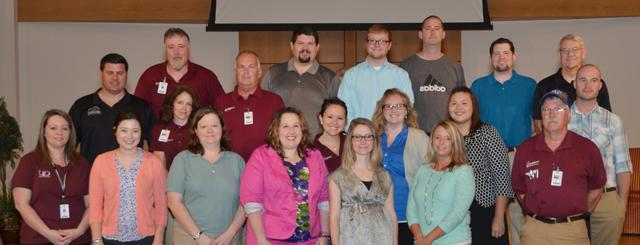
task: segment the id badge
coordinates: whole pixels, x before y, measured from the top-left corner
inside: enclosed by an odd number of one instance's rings
[[[60,219],[66,219],[70,218],[70,211],[69,204],[65,204],[60,204],[59,207],[59,214]]]
[[[551,186],[555,186],[560,187],[562,184],[563,171],[557,170],[553,170],[552,175],[551,182]]]
[[[158,139],[158,141],[163,142],[168,142],[169,137],[170,133],[170,130],[164,129],[162,129]]]
[[[244,125],[252,125],[253,123],[253,112],[251,111],[246,111],[248,112],[244,112]]]
[[[168,83],[167,83],[163,80],[162,82],[158,82],[158,86],[157,93],[160,94],[165,94],[167,93]]]

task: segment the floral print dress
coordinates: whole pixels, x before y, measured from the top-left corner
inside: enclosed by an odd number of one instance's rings
[[[303,242],[311,240],[310,225],[310,215],[308,198],[309,180],[309,168],[308,168],[305,160],[304,159],[294,164],[287,161],[283,161],[291,180],[297,207],[296,220],[297,227],[295,228],[294,233],[291,237],[285,240],[287,242]]]

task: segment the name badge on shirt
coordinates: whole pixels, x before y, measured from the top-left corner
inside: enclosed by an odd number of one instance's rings
[[[556,169],[557,170],[553,170],[552,175],[551,182],[551,186],[555,186],[560,187],[562,184],[563,171]]]
[[[164,129],[162,129],[158,139],[158,141],[163,142],[168,142],[169,137],[170,133],[170,130]]]
[[[167,93],[168,83],[167,83],[163,80],[162,82],[158,82],[158,86],[157,93],[160,94],[165,94]]]
[[[60,219],[66,219],[70,218],[70,211],[69,204],[65,204],[60,204],[59,207],[59,214]]]
[[[246,111],[248,112],[244,112],[244,125],[252,125],[253,123],[253,112],[251,111]]]

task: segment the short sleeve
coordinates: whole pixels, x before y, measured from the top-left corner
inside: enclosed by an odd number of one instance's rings
[[[174,159],[171,165],[167,180],[166,189],[167,192],[172,192],[179,193],[184,195],[186,178],[186,168],[187,160],[189,152],[185,150],[177,155]]]
[[[30,153],[22,157],[14,174],[11,183],[12,188],[19,187],[30,189],[32,189],[34,175],[38,162],[34,154]]]

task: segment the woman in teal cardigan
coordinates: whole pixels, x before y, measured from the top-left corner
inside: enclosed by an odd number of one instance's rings
[[[421,166],[415,176],[409,196],[407,208],[407,219],[411,230],[415,238],[415,245],[436,245],[453,244],[458,245],[471,244],[470,218],[469,209],[474,197],[475,185],[473,171],[468,162],[462,135],[454,124],[448,121],[442,121],[433,128],[431,139],[432,156],[429,164]]]

